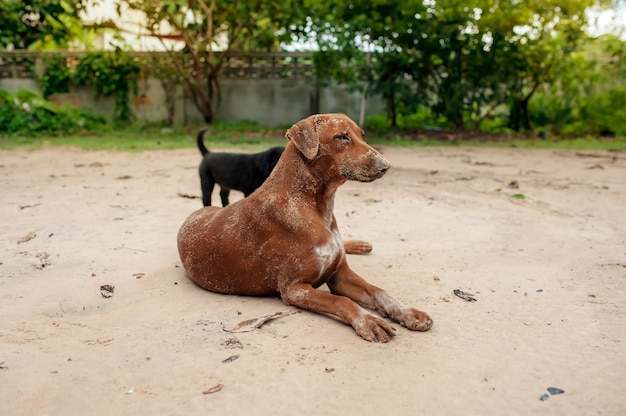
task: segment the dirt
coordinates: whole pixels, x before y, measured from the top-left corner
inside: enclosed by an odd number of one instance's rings
[[[343,238],[369,240],[375,248],[369,256],[348,256],[352,269],[406,303],[428,312],[436,324],[428,333],[413,333],[395,324],[397,336],[387,344],[368,343],[335,319],[307,312],[297,313],[278,299],[225,296],[203,291],[186,277],[176,251],[176,234],[185,217],[201,206],[197,149],[133,153],[84,151],[48,146],[36,151],[0,151],[0,232],[0,415],[218,414],[331,415],[341,414],[454,415],[625,414],[623,383],[626,368],[626,152],[468,148],[382,149],[393,166],[386,176],[370,184],[348,183],[337,192],[335,212]],[[284,314],[250,331],[234,334],[224,331],[248,320],[280,313]],[[104,284],[115,288],[108,298],[100,293]],[[454,294],[456,290],[476,300],[471,302]],[[242,196],[233,191],[231,202]]]

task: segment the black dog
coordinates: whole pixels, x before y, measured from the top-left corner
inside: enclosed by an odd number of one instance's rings
[[[216,182],[220,187],[220,195],[223,206],[227,206],[229,202],[228,197],[231,189],[243,192],[246,198],[265,181],[275,166],[283,152],[284,147],[275,147],[260,153],[250,154],[224,153],[211,153],[205,146],[203,142],[203,136],[208,129],[202,129],[197,136],[197,145],[203,156],[199,169],[204,206],[210,206],[212,192]]]

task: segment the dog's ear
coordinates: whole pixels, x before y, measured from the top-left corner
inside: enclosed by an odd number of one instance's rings
[[[311,116],[295,124],[286,132],[285,137],[292,141],[296,147],[307,159],[311,160],[317,155],[319,147],[319,139],[318,126],[321,121],[320,116]]]

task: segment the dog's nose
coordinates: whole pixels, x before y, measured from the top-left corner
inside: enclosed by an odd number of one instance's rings
[[[383,174],[391,167],[390,162],[383,158],[378,158],[376,162],[376,166],[382,175]]]

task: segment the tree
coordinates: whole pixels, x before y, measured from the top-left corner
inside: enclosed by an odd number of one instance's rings
[[[15,49],[26,49],[40,47],[46,45],[61,48],[66,47],[68,42],[74,38],[80,25],[79,13],[84,7],[85,0],[67,0],[60,2],[56,0],[32,0],[28,1],[18,0],[3,0],[0,10],[0,49],[6,49],[10,45]]]
[[[560,68],[558,77],[531,103],[532,119],[534,123],[556,134],[582,136],[590,134],[603,136],[626,135],[626,62],[625,41],[611,35],[605,35],[598,38],[590,39],[582,50],[576,53]]]
[[[412,74],[413,80],[419,85],[425,99],[433,113],[444,117],[454,126],[462,129],[465,125],[465,116],[481,109],[482,105],[490,102],[489,94],[498,91],[497,81],[494,82],[494,51],[488,47],[488,38],[481,22],[483,10],[476,1],[445,0],[434,2],[418,17],[421,33],[413,39],[408,38],[402,39],[401,48],[408,50],[416,57],[415,69]]]
[[[413,37],[418,29],[414,17],[424,6],[421,0],[379,0],[374,2],[363,0],[348,2],[337,0],[304,0],[304,8],[309,12],[303,16],[294,16],[301,20],[292,27],[292,35],[299,41],[306,41],[316,45],[319,50],[316,55],[327,55],[317,60],[325,63],[316,69],[317,75],[328,82],[328,77],[366,95],[381,95],[386,100],[388,117],[392,125],[396,125],[398,103],[403,100],[415,102],[412,87],[406,85],[407,76],[412,70],[413,58],[398,46],[394,39],[398,37]]]
[[[524,7],[511,1],[507,15],[519,15],[513,26],[502,28],[503,44],[507,52],[498,62],[503,74],[503,82],[509,92],[509,127],[516,131],[523,130],[532,130],[531,119],[529,112],[529,102],[537,91],[548,84],[556,82],[562,70],[580,47],[582,42],[587,36],[584,30],[586,23],[586,11],[594,2],[590,0],[560,0],[549,3],[539,2],[526,3]]]
[[[344,51],[349,48],[368,52],[372,54],[371,64],[362,66],[360,78],[366,77],[369,92],[380,94],[387,100],[390,122],[395,126],[398,104],[402,104],[402,108],[414,109],[420,104],[430,108],[433,113],[443,116],[453,125],[463,128],[466,115],[473,112],[480,115],[484,107],[488,107],[502,95],[502,88],[498,82],[497,62],[488,44],[493,37],[479,24],[483,12],[480,6],[487,10],[490,6],[479,1],[442,0],[438,1],[400,0],[359,1],[348,4],[338,0],[309,0],[307,8],[319,8],[308,20],[309,32],[315,33],[322,49],[336,49]]]
[[[549,2],[521,2],[513,0],[441,0],[429,2],[422,14],[416,15],[418,33],[411,36],[391,36],[392,41],[404,51],[414,57],[413,79],[418,85],[433,112],[443,116],[456,127],[464,128],[469,120],[473,129],[498,106],[508,101],[512,103],[510,112],[516,128],[524,127],[529,128],[528,103],[537,89],[558,74],[558,66],[567,59],[569,53],[578,47],[580,40],[584,39],[585,9],[592,4],[592,0],[557,0]]]
[[[148,33],[161,39],[175,37],[181,39],[185,44],[181,52],[163,42],[163,46],[169,51],[174,69],[183,81],[194,103],[207,123],[211,123],[221,98],[219,81],[224,65],[233,56],[233,52],[244,53],[253,50],[274,50],[279,47],[278,36],[281,29],[287,27],[292,12],[299,9],[295,7],[295,0],[201,0],[121,0],[122,4],[145,13]]]
[[[303,27],[308,27],[309,33],[314,33],[321,49],[345,50],[350,47],[392,57],[375,59],[378,65],[369,68],[377,73],[371,86],[387,96],[388,102],[395,103],[397,90],[410,78],[414,84],[412,99],[419,100],[436,114],[443,116],[454,126],[463,128],[469,120],[474,128],[496,108],[505,103],[510,103],[510,118],[514,128],[529,128],[528,103],[538,88],[551,81],[558,72],[559,66],[584,38],[585,12],[594,0],[563,0],[528,2],[513,0],[389,0],[344,2],[339,0],[304,0],[308,10],[312,10]],[[395,118],[395,112],[390,110],[390,116]],[[299,33],[308,33],[302,28]]]

